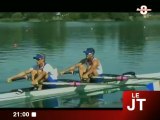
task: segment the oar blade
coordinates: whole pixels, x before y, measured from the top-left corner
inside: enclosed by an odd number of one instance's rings
[[[153,91],[154,91],[154,87],[153,83],[150,83],[146,86],[148,90]]]
[[[160,81],[155,81],[157,82],[150,83],[146,86],[149,91],[160,91]]]

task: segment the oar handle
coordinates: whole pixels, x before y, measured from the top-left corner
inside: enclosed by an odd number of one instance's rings
[[[72,74],[72,72],[68,71],[69,72],[64,72],[64,74]],[[73,74],[75,74],[79,73],[79,71],[73,71]]]

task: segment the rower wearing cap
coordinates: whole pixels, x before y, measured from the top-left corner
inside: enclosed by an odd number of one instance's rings
[[[31,68],[16,75],[9,78],[8,78],[7,82],[11,82],[18,79],[28,79],[28,76],[31,76],[32,83],[34,86],[38,86],[39,91],[40,90],[42,89],[42,85],[43,81],[52,82],[56,82],[57,80],[58,73],[56,67],[54,70],[53,68],[50,64],[46,63],[45,59],[46,61],[46,59],[44,54],[38,54],[34,57],[32,58],[35,59],[37,62],[37,64],[32,67]]]
[[[93,76],[97,76],[103,73],[102,64],[101,66],[100,60],[94,57],[95,53],[95,50],[92,48],[88,48],[84,51],[82,52],[85,53],[86,57],[76,64],[60,72],[61,75],[65,74],[67,72],[71,72],[73,74],[74,71],[77,67],[79,71],[79,74],[80,78],[83,82],[83,80],[87,80],[87,82],[89,82],[91,77]]]

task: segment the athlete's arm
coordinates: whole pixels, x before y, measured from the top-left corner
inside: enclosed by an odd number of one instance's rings
[[[71,72],[73,75],[74,70],[80,66],[82,64],[83,64],[85,59],[82,59],[81,61],[74,65],[60,72],[61,76],[62,75],[67,72]]]
[[[7,82],[11,82],[18,79],[24,79],[24,76],[28,74],[33,70],[31,69],[18,73],[17,75],[12,76],[7,79]]]

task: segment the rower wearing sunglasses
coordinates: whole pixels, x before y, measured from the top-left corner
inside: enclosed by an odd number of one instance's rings
[[[46,59],[44,54],[38,54],[32,58],[35,59],[37,64],[33,66],[29,69],[19,73],[19,74],[13,76],[8,78],[7,81],[8,82],[17,81],[15,80],[22,79],[29,79],[29,77],[32,81],[33,86],[35,86],[39,90],[43,89],[42,88],[43,81],[52,82],[57,82],[57,78],[58,74],[57,69],[52,67],[50,64],[46,63]]]
[[[94,76],[97,76],[103,73],[102,64],[101,66],[100,60],[94,57],[95,53],[95,50],[92,48],[88,48],[84,51],[82,52],[85,53],[86,57],[76,64],[60,72],[61,76],[62,75],[68,72],[69,72],[73,74],[76,68],[78,68],[79,74],[81,81],[90,82],[92,82],[89,80],[91,80],[90,78]]]

